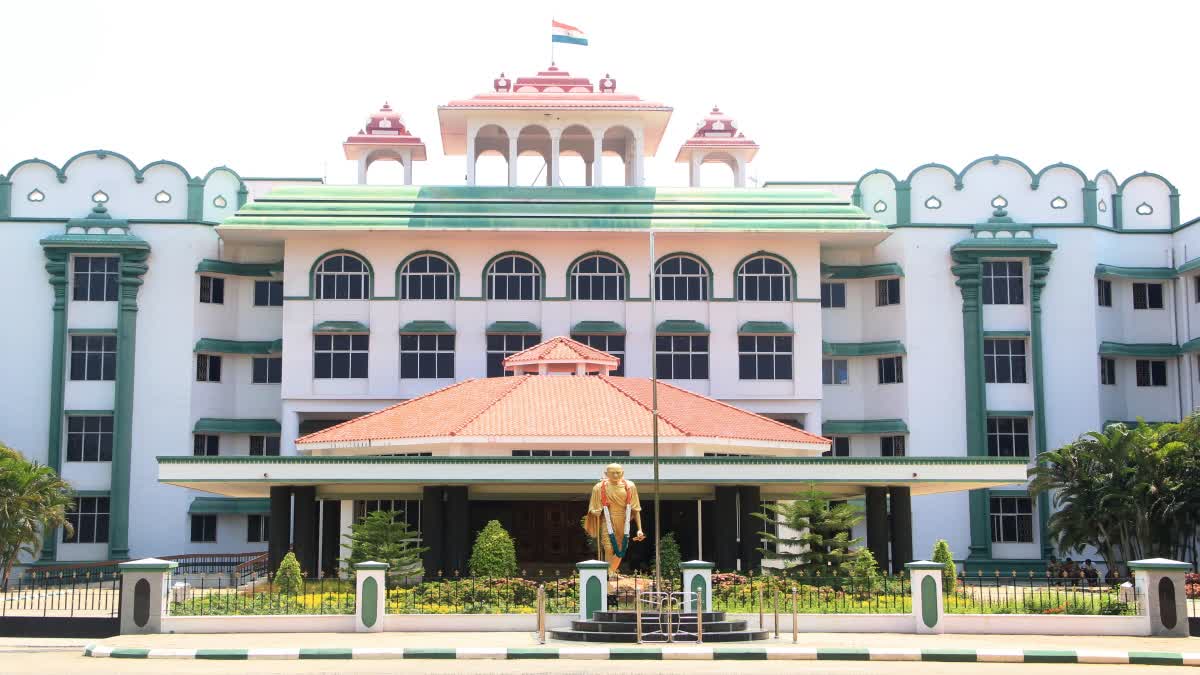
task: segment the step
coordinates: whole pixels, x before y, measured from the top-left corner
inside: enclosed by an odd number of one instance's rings
[[[619,610],[617,611],[598,611],[594,613],[592,619],[598,621],[629,622],[636,622],[636,612],[632,610]],[[726,612],[703,612],[703,621],[726,621]],[[642,612],[643,622],[649,618],[656,620],[660,613],[654,612]],[[694,621],[695,612],[684,612],[683,614],[686,619]],[[677,621],[680,614],[676,612],[671,612],[672,622]]]
[[[571,625],[573,630],[585,632],[629,633],[636,633],[636,622],[587,621],[581,620],[572,620]],[[734,621],[705,621],[703,625],[705,633],[730,632],[743,631],[747,629],[747,622],[743,620]],[[695,632],[697,623],[693,620],[685,620],[681,623],[672,621],[672,627],[689,632]],[[643,621],[643,631],[662,630],[664,625],[656,621]]]
[[[600,643],[604,642],[623,643],[635,643],[637,638],[636,633],[618,632],[603,632],[581,631],[569,629],[557,629],[550,631],[551,638],[558,640]],[[733,632],[704,633],[703,642],[743,642],[769,639],[769,630],[745,630]],[[696,636],[680,634],[675,637],[680,644],[696,642]],[[643,643],[662,643],[666,642],[663,636],[644,636]]]

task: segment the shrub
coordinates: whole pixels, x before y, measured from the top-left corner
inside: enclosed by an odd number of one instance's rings
[[[344,537],[349,541],[351,555],[341,561],[351,567],[358,563],[368,561],[384,562],[388,564],[387,578],[390,585],[395,585],[403,577],[419,575],[423,573],[420,555],[428,549],[415,544],[419,535],[411,530],[402,517],[402,512],[388,510],[369,513],[360,521],[351,525],[351,533]]]
[[[299,594],[303,589],[303,574],[295,554],[289,551],[282,560],[275,577],[275,582],[281,592],[290,595]]]
[[[853,585],[860,595],[866,596],[877,590],[879,586],[879,576],[878,563],[869,548],[859,548],[850,565],[850,573]]]
[[[681,552],[673,532],[667,532],[661,538],[659,544],[659,559],[662,566],[662,579],[667,580],[677,580],[681,578]]]
[[[469,562],[469,568],[472,575],[479,577],[511,577],[516,575],[518,571],[514,541],[498,520],[491,520],[477,535]]]
[[[943,564],[943,592],[952,592],[955,588],[957,580],[957,570],[950,547],[945,539],[938,539],[935,543],[932,556],[932,561]]]

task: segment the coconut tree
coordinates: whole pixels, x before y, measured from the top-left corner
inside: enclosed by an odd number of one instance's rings
[[[59,526],[71,531],[71,526],[67,519],[67,513],[73,506],[73,490],[52,468],[25,459],[18,451],[0,443],[0,575],[0,588],[7,588],[11,571],[22,552],[33,558],[40,554],[44,536]]]

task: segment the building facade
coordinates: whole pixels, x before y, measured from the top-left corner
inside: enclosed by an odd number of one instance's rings
[[[864,501],[869,517],[857,533],[887,551],[878,534],[912,490],[909,550],[891,543],[894,560],[948,538],[956,554],[983,568],[1038,568],[1053,551],[1043,528],[1050,504],[1030,499],[1019,479],[1035,455],[1115,420],[1177,421],[1196,406],[1200,258],[1193,221],[1181,222],[1178,192],[1165,178],[1148,172],[1121,179],[1059,163],[1036,171],[1013,157],[984,157],[960,169],[926,164],[905,175],[878,169],[839,184],[773,183],[744,188],[745,167],[759,147],[715,108],[676,156],[689,166],[689,188],[644,187],[643,159],[656,153],[672,109],[620,92],[612,77],[593,82],[552,68],[528,78],[496,78],[492,91],[439,108],[443,153],[466,157],[466,186],[331,186],[317,179],[250,178],[222,166],[200,175],[166,160],[139,166],[116,152],[84,151],[59,166],[37,159],[18,162],[0,177],[0,237],[16,272],[4,309],[23,321],[3,338],[9,352],[0,393],[0,439],[60,471],[79,491],[75,536],[55,536],[43,552],[41,564],[187,553],[264,551],[271,536],[270,473],[292,470],[271,457],[306,458],[298,438],[470,378],[504,376],[503,359],[554,336],[567,336],[620,358],[617,376],[648,377],[831,438],[827,459],[790,449],[734,451],[700,443],[673,456],[700,462],[672,497],[676,528],[695,528],[694,554],[706,555],[705,537],[735,537],[744,551],[757,547],[744,502],[785,499],[810,481],[857,487],[839,495]],[[388,482],[345,475],[337,487],[321,487],[287,518],[318,523],[326,560],[353,515],[391,499],[420,528],[434,495],[457,510],[443,515],[461,539],[490,514],[536,533],[546,518],[574,522],[571,485],[591,483],[614,451],[639,469],[648,450],[635,442],[559,447],[528,439],[488,446],[507,461],[434,470],[439,458],[479,456],[479,448],[393,449]],[[364,184],[372,163],[397,160],[412,183],[427,149],[387,105],[343,145]],[[476,161],[487,154],[506,158],[508,185],[476,186]],[[547,186],[519,186],[515,157],[540,156]],[[699,187],[704,163],[728,165],[733,188]],[[583,160],[585,187],[561,187],[560,156]],[[693,523],[730,503],[738,514],[730,527]],[[264,474],[255,487],[222,468],[222,458]],[[489,501],[482,483],[497,472],[516,487]],[[756,559],[741,553],[716,562],[723,567],[750,566]],[[524,562],[560,562],[534,550]],[[296,473],[291,480],[310,487],[318,477]],[[579,469],[568,481],[558,465]]]

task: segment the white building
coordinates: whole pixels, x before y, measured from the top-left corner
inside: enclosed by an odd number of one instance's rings
[[[607,75],[596,84],[552,68],[533,77],[495,80],[492,92],[440,107],[443,153],[466,156],[467,186],[415,187],[426,148],[387,106],[344,144],[364,183],[372,162],[400,161],[406,186],[329,186],[316,179],[249,178],[221,166],[201,176],[165,160],[140,167],[114,151],[83,152],[58,166],[39,159],[18,162],[0,177],[0,239],[14,267],[3,307],[22,327],[6,333],[0,404],[0,440],[61,471],[80,491],[76,536],[47,545],[41,563],[267,549],[269,492],[288,474],[287,511],[316,565],[329,567],[341,533],[367,500],[402,500],[416,526],[436,525],[456,549],[435,555],[434,564],[454,566],[471,531],[490,518],[502,518],[521,542],[554,531],[573,540],[584,491],[608,457],[627,455],[634,480],[648,472],[641,439],[556,447],[554,440],[519,439],[488,446],[508,458],[464,467],[458,459],[481,456],[478,446],[411,447],[360,475],[323,467],[295,473],[298,437],[469,378],[502,375],[501,359],[550,337],[568,335],[621,358],[621,376],[648,378],[657,359],[659,377],[682,388],[833,438],[832,458],[801,460],[808,451],[693,444],[665,454],[699,459],[678,487],[664,490],[664,529],[675,529],[685,551],[730,567],[756,565],[751,502],[786,498],[813,480],[867,504],[867,541],[880,558],[900,563],[945,537],[970,567],[1037,568],[1052,551],[1043,531],[1048,504],[1027,498],[1022,460],[1114,420],[1176,420],[1196,405],[1200,278],[1194,221],[1182,223],[1176,188],[1156,173],[1119,178],[1058,163],[1036,171],[1012,157],[983,157],[958,170],[934,163],[901,175],[878,169],[845,184],[776,183],[744,188],[745,167],[758,147],[716,108],[678,153],[691,175],[691,188],[643,187],[643,158],[655,154],[672,109],[621,92]],[[507,186],[475,186],[476,158],[541,156],[548,187],[518,187],[517,161],[510,161]],[[701,163],[729,165],[734,188],[698,189]],[[582,158],[587,187],[560,187],[560,155]],[[526,551],[525,561],[567,563],[573,544],[560,552]],[[288,528],[274,528],[275,545],[288,546]],[[561,463],[578,465],[578,477],[563,478]],[[651,267],[658,269],[656,302],[651,303]]]

